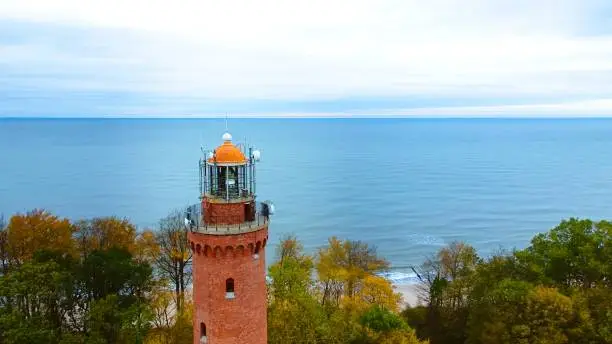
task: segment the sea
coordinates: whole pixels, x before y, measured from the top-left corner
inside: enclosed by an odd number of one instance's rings
[[[551,229],[565,218],[612,219],[612,119],[363,119],[231,119],[226,124],[235,141],[257,147],[263,153],[257,169],[257,200],[273,202],[276,210],[270,226],[270,244],[267,248],[268,261],[273,260],[276,242],[288,234],[296,235],[308,252],[316,252],[331,236],[366,242],[391,262],[393,269],[387,276],[397,283],[415,281],[411,267],[418,265],[446,244],[461,240],[474,246],[482,257],[504,250],[527,247],[535,234]],[[202,147],[209,150],[220,144],[226,125],[225,119],[0,119],[0,213],[6,217],[38,208],[73,219],[109,216],[126,217],[142,229],[155,229],[159,220],[172,211],[198,202],[198,163]]]

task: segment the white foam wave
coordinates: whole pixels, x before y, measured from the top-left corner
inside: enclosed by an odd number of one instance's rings
[[[413,284],[418,282],[417,275],[413,272],[390,271],[390,272],[380,273],[379,276],[383,277],[389,280],[395,284]]]

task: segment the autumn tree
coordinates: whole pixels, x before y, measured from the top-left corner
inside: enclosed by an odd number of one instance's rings
[[[373,276],[388,269],[389,263],[384,259],[378,256],[376,252],[376,248],[359,241],[340,241],[335,237],[331,237],[328,242],[328,246],[320,249],[318,253],[316,268],[320,285],[323,293],[322,300],[323,304],[331,303],[337,305],[342,296],[354,297],[362,291],[365,285],[366,278]]]
[[[312,278],[313,264],[312,257],[304,254],[302,246],[294,236],[286,236],[279,244],[276,251],[277,261],[269,267],[269,276],[271,280],[269,284],[268,329],[269,343],[287,344],[310,343],[319,343],[324,336],[326,319],[322,308],[314,296],[313,291],[314,282]]]
[[[35,252],[39,250],[48,250],[71,254],[75,253],[75,247],[72,238],[74,227],[67,218],[62,219],[43,210],[34,210],[24,215],[20,214],[12,216],[6,230],[7,231],[6,238],[8,246],[8,255],[11,264],[19,265],[32,258]]]
[[[2,261],[2,272],[0,281],[0,343],[100,344],[109,343],[144,343],[152,322],[151,300],[154,284],[151,264],[157,255],[156,236],[148,230],[137,235],[135,226],[127,221],[111,217],[80,221],[76,226],[47,212],[36,210],[25,215],[14,215],[5,229],[0,227],[0,257]],[[190,322],[183,316],[179,326],[188,329],[181,332],[191,334]],[[176,343],[184,343],[189,337],[185,336]]]
[[[572,322],[573,325],[568,334],[569,342],[578,344],[597,343],[612,343],[612,302],[612,288],[598,286],[584,290],[573,290],[570,296],[572,300],[575,311],[575,316]]]
[[[157,240],[156,235],[153,231],[149,230],[145,230],[137,234],[136,239],[134,245],[134,249],[133,254],[135,259],[140,262],[145,262],[151,265],[155,264],[156,260],[159,256],[160,252],[160,248]]]
[[[74,238],[82,256],[86,256],[91,252],[95,250],[106,250],[112,248],[119,248],[134,253],[135,249],[135,243],[137,232],[135,226],[126,219],[121,219],[114,217],[102,217],[78,221],[75,225],[75,229]]]
[[[184,219],[183,214],[179,211],[174,211],[160,221],[157,236],[157,242],[159,246],[159,251],[155,259],[155,265],[163,277],[168,279],[173,286],[175,294],[175,300],[179,313],[182,309],[183,299],[187,287],[191,281],[191,266],[192,254],[187,237],[187,229],[184,224]]]
[[[317,260],[304,252],[301,243],[293,236],[285,236],[276,249],[276,261],[269,268],[269,292],[268,325],[270,343],[319,343],[332,344],[355,343],[374,343],[385,338],[387,343],[413,343],[414,333],[408,333],[410,329],[393,331],[383,334],[368,329],[360,320],[363,314],[369,310],[372,305],[378,305],[397,318],[400,302],[400,295],[395,293],[390,282],[378,274],[388,268],[388,263],[377,255],[375,249],[362,242],[354,241],[343,241],[330,237],[329,245],[320,249],[317,253]]]
[[[469,329],[468,343],[544,343],[568,343],[569,326],[574,314],[572,300],[568,297],[561,294],[555,289],[542,286],[534,286],[526,282],[507,280],[502,281],[480,302],[474,305],[470,320]]]

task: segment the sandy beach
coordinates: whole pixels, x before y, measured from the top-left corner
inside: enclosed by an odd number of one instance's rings
[[[414,306],[418,304],[417,284],[397,284],[393,286],[397,292],[401,293],[403,298],[403,302],[405,306]]]

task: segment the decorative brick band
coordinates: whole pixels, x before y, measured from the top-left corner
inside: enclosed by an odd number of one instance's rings
[[[258,254],[261,250],[265,248],[268,240],[268,227],[267,224],[255,231],[230,235],[216,235],[199,232],[193,232],[189,233],[190,246],[193,253],[198,256],[210,258],[216,258],[235,257],[248,256]]]
[[[262,241],[258,241],[253,243],[249,243],[246,247],[244,245],[228,246],[223,247],[219,246],[202,245],[198,243],[192,241],[190,242],[191,248],[194,254],[201,256],[213,258],[226,257],[234,257],[247,256],[259,253],[261,249],[264,249],[267,243],[267,237]]]

